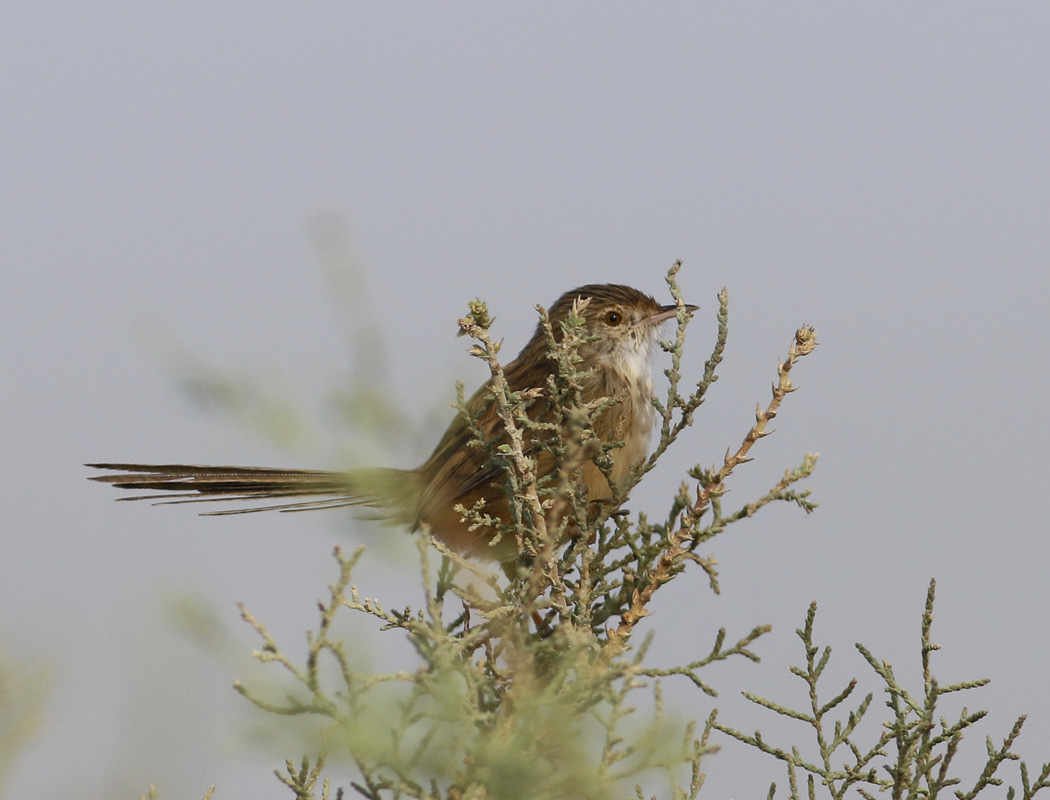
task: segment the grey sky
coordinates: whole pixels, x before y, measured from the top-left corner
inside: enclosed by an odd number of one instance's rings
[[[711,544],[722,565],[723,595],[713,598],[698,573],[661,600],[650,623],[662,661],[705,653],[718,626],[740,634],[761,622],[775,629],[758,647],[764,661],[714,673],[728,722],[780,730],[733,699],[742,687],[802,702],[785,669],[802,658],[793,633],[812,599],[821,603],[817,635],[837,651],[836,677],[857,676],[879,691],[851,644],[860,639],[915,682],[919,618],[929,577],[938,578],[938,663],[945,680],[993,678],[967,705],[994,709],[985,733],[1001,739],[1018,713],[1030,713],[1020,750],[1031,762],[1050,760],[1050,702],[1045,691],[1047,584],[1046,304],[1050,294],[1050,7],[1041,4],[837,3],[424,5],[331,3],[7,4],[0,14],[0,233],[4,523],[0,576],[0,632],[8,656],[48,663],[55,675],[46,728],[15,773],[9,796],[135,796],[156,781],[168,797],[197,797],[213,782],[222,797],[285,797],[270,772],[287,753],[248,755],[234,743],[245,706],[228,688],[254,643],[232,604],[242,599],[285,640],[297,645],[333,572],[331,545],[373,544],[361,591],[398,606],[418,599],[375,529],[335,514],[199,520],[189,509],[113,503],[114,492],[86,481],[82,461],[109,459],[319,466],[340,454],[371,461],[377,445],[299,438],[290,453],[195,407],[177,388],[171,348],[295,394],[313,410],[313,431],[328,431],[327,396],[348,381],[362,311],[333,297],[314,233],[334,218],[349,231],[378,340],[388,353],[392,384],[424,431],[395,453],[403,467],[428,452],[448,417],[454,380],[481,381],[453,324],[475,295],[488,299],[510,352],[526,341],[536,305],[588,281],[627,282],[660,296],[666,267],[680,257],[685,298],[703,307],[689,333],[694,380],[709,350],[717,290],[730,290],[730,343],[721,378],[693,431],[631,501],[631,509],[660,512],[689,464],[712,464],[744,434],[799,323],[815,325],[822,347],[798,367],[796,393],[733,487],[732,502],[752,500],[809,451],[820,451],[814,516],[779,507]],[[710,765],[710,797],[763,796],[780,767],[730,743]],[[227,662],[173,632],[164,606],[172,592],[196,596],[232,630]],[[680,686],[685,712],[705,716],[712,701]]]

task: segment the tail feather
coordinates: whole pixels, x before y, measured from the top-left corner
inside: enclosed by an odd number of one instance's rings
[[[173,504],[224,501],[236,501],[304,497],[325,497],[320,499],[207,512],[206,515],[222,515],[270,510],[295,511],[353,506],[390,507],[393,499],[391,489],[408,474],[395,470],[368,470],[349,472],[229,466],[180,465],[176,464],[154,465],[119,463],[92,463],[85,466],[110,471],[114,474],[91,476],[92,480],[110,484],[116,488],[151,492],[120,500],[152,500],[159,504]]]

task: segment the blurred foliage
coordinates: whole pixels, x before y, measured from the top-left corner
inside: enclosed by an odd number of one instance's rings
[[[0,795],[7,778],[18,756],[31,742],[43,724],[45,706],[51,681],[49,672],[38,663],[12,661],[0,647]]]

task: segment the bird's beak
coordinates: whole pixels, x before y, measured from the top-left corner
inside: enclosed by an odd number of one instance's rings
[[[676,316],[678,309],[677,305],[672,304],[659,307],[657,312],[650,316],[642,319],[638,321],[637,325],[657,325]],[[698,306],[690,304],[684,304],[684,309],[690,314],[698,310]]]

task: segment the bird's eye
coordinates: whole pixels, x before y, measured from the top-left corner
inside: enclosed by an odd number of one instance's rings
[[[613,310],[611,310],[606,313],[605,318],[605,323],[611,326],[618,326],[622,321],[622,316],[620,312]]]

